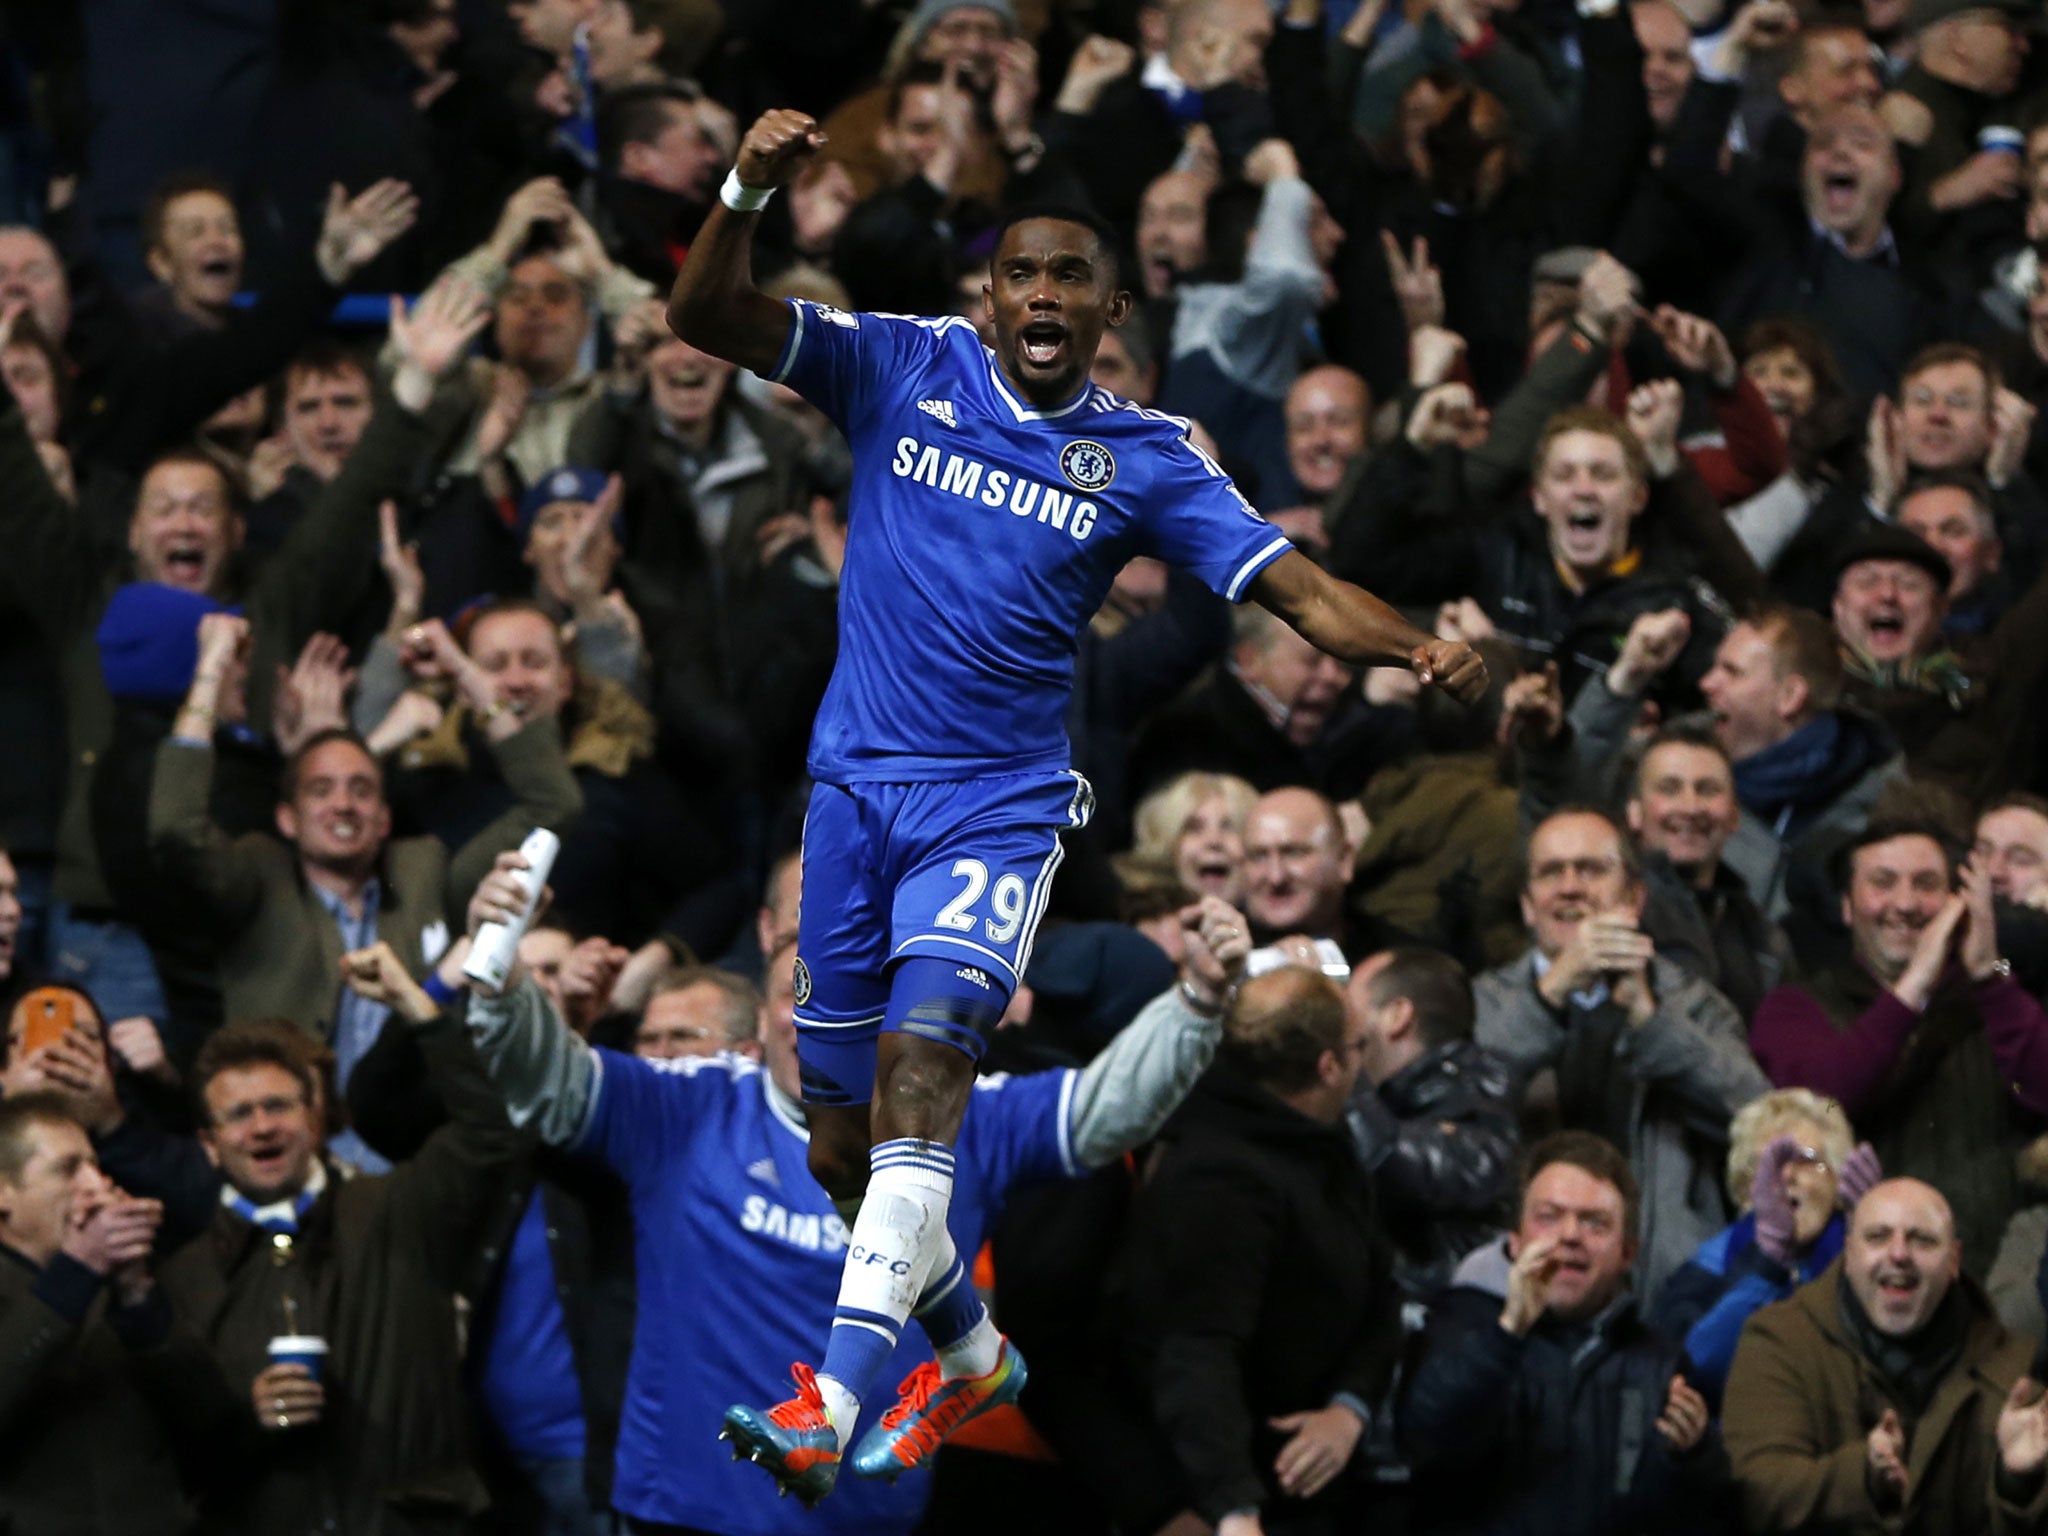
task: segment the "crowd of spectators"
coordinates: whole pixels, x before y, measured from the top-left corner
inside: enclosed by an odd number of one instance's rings
[[[1097,1533],[1119,1536],[2048,1530],[2048,13],[2030,0],[38,0],[0,29],[0,1360],[0,1527],[26,1536]],[[851,456],[837,427],[797,395],[675,338],[662,301],[756,114],[810,112],[826,143],[755,231],[760,286],[816,305],[974,319],[998,220],[1027,203],[1082,205],[1112,222],[1135,312],[1102,340],[1096,384],[1176,417],[1295,545],[1489,663],[1479,705],[1322,656],[1273,615],[1133,558],[1077,642],[1069,736],[1098,808],[1066,857],[961,1135],[950,1231],[1031,1372],[1027,1393],[900,1483],[850,1478],[808,1512],[713,1438],[726,1405],[772,1401],[831,1319],[848,1228],[808,1171],[795,1039],[801,863],[807,733],[833,663]],[[561,835],[549,906],[503,993],[464,989],[468,944],[535,827]]]

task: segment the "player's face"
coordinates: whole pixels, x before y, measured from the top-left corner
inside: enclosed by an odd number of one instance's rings
[[[1010,227],[993,259],[983,301],[996,335],[995,350],[1004,375],[1029,398],[1044,405],[1062,402],[1075,393],[1089,373],[1105,326],[1120,325],[1130,312],[1131,296],[1117,286],[1113,260],[1086,226],[1057,219],[1030,219]]]

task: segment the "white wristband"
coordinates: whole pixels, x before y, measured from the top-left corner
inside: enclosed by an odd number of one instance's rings
[[[720,190],[720,200],[727,207],[737,212],[748,213],[758,212],[768,204],[774,193],[774,188],[750,188],[739,181],[736,168],[729,172]]]

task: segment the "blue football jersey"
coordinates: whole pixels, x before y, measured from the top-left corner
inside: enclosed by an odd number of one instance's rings
[[[808,768],[823,782],[944,780],[1069,766],[1064,723],[1078,633],[1099,608],[1117,571],[1134,555],[1150,555],[1191,571],[1228,599],[1239,602],[1257,574],[1292,547],[1188,438],[1185,421],[1140,408],[1091,384],[1063,406],[1039,410],[1014,392],[968,321],[857,314],[794,299],[791,336],[773,373],[836,421],[854,450],[848,545],[841,585],[839,659],[815,723]]]
[[[831,1327],[849,1232],[807,1167],[807,1139],[754,1062],[733,1055],[654,1062],[600,1050],[601,1078],[579,1148],[615,1169],[628,1185],[635,1227],[638,1317],[621,1419],[613,1493],[615,1508],[639,1519],[745,1536],[908,1536],[929,1496],[930,1475],[906,1477],[894,1485],[844,1474],[817,1511],[776,1495],[774,1482],[716,1438],[726,1408],[738,1402],[762,1407],[790,1397],[789,1364],[815,1358]],[[981,1078],[959,1137],[948,1225],[961,1254],[977,1254],[1010,1191],[1022,1182],[1079,1176],[1070,1140],[1074,1071]],[[895,1385],[931,1354],[921,1330],[912,1324],[883,1371],[856,1436],[893,1404]]]

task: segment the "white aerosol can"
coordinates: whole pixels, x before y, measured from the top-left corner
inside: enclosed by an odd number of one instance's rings
[[[530,867],[512,873],[525,889],[525,904],[517,920],[508,924],[488,921],[479,929],[464,967],[464,974],[474,982],[493,990],[502,988],[516,958],[517,948],[532,920],[561,844],[557,835],[544,828],[537,828],[524,840],[519,850]]]

